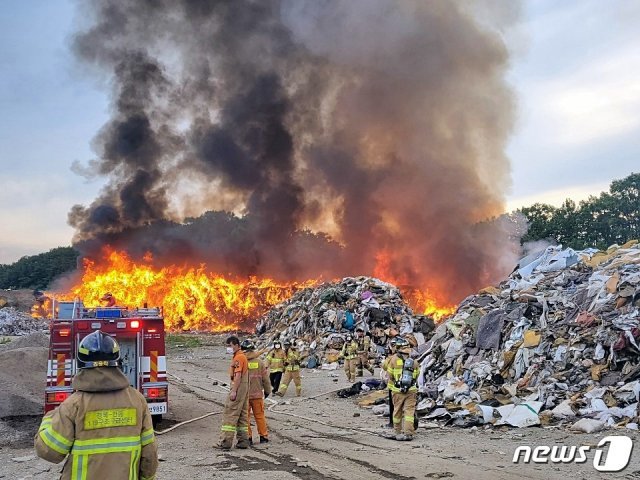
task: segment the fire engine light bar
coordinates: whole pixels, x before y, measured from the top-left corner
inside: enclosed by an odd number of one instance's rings
[[[130,327],[134,329],[136,329],[140,327],[140,322],[138,320],[134,320],[130,322]]]
[[[67,329],[60,329],[59,332],[59,336],[64,337],[68,337],[70,334],[70,329],[66,328]]]

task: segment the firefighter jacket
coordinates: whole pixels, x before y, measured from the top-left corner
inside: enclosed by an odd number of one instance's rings
[[[129,386],[128,380],[117,367],[99,367],[80,371],[73,380],[74,393],[58,407],[44,417],[35,439],[35,449],[39,457],[54,463],[59,463],[67,457],[60,478],[64,480],[138,480],[154,479],[158,464],[157,450],[151,418],[145,398],[136,390]]]
[[[368,353],[370,349],[370,337],[369,337],[365,335],[361,338],[357,338],[356,341],[358,346],[357,353],[361,354],[362,353]]]
[[[286,355],[283,349],[277,349],[273,348],[267,355],[266,359],[271,373],[280,372],[284,372],[284,362]]]
[[[246,355],[248,361],[249,379],[249,399],[260,399],[264,398],[264,394],[271,395],[272,389],[268,370],[260,357],[260,352],[247,352]]]
[[[388,389],[395,393],[401,393],[401,388],[397,385],[402,376],[404,364],[404,360],[399,354],[394,354],[394,355],[385,360],[383,364],[383,369],[386,364],[386,371],[389,376],[388,385]],[[413,383],[407,392],[417,392],[416,380],[419,374],[419,370],[417,362],[415,362],[412,374]]]
[[[356,358],[357,355],[358,345],[353,339],[350,343],[345,343],[342,349],[341,354],[341,355],[344,359],[349,360]]]
[[[286,371],[296,371],[300,369],[300,353],[296,350],[292,348],[286,351],[285,366]]]

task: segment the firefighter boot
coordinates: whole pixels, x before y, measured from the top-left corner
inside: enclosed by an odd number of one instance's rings
[[[296,396],[299,397],[301,396],[301,393],[302,387],[296,387]]]
[[[260,441],[261,445],[263,443],[267,443],[269,442],[268,438],[264,436],[260,436]]]

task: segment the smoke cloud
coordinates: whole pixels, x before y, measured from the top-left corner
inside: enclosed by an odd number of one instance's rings
[[[501,213],[510,179],[505,147],[514,119],[514,100],[503,78],[510,58],[498,25],[486,20],[514,18],[513,1],[480,16],[466,1],[314,0],[96,0],[79,3],[79,32],[73,40],[78,58],[103,78],[107,74],[112,86],[112,117],[94,139],[98,160],[81,171],[110,178],[107,186],[90,206],[74,206],[68,220],[76,230],[75,242],[87,255],[106,242],[135,256],[151,250],[159,261],[206,262],[209,268],[236,275],[261,275],[292,280],[373,273],[390,281],[429,289],[442,301],[455,301],[511,271],[517,246],[505,222],[486,222]]]

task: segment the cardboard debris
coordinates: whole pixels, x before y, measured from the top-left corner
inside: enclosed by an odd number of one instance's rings
[[[456,313],[438,327],[423,348],[421,358],[420,396],[433,399],[433,405],[426,418],[449,417],[462,409],[468,412],[463,422],[454,420],[453,425],[467,426],[487,423],[520,426],[564,422],[576,417],[590,420],[589,425],[613,426],[636,419],[640,372],[640,249],[636,241],[620,247],[612,246],[605,253],[592,249],[580,251],[554,246],[522,259],[510,277],[492,289],[486,288],[462,301]],[[468,318],[480,318],[477,328]],[[479,401],[476,410],[468,407]]]

